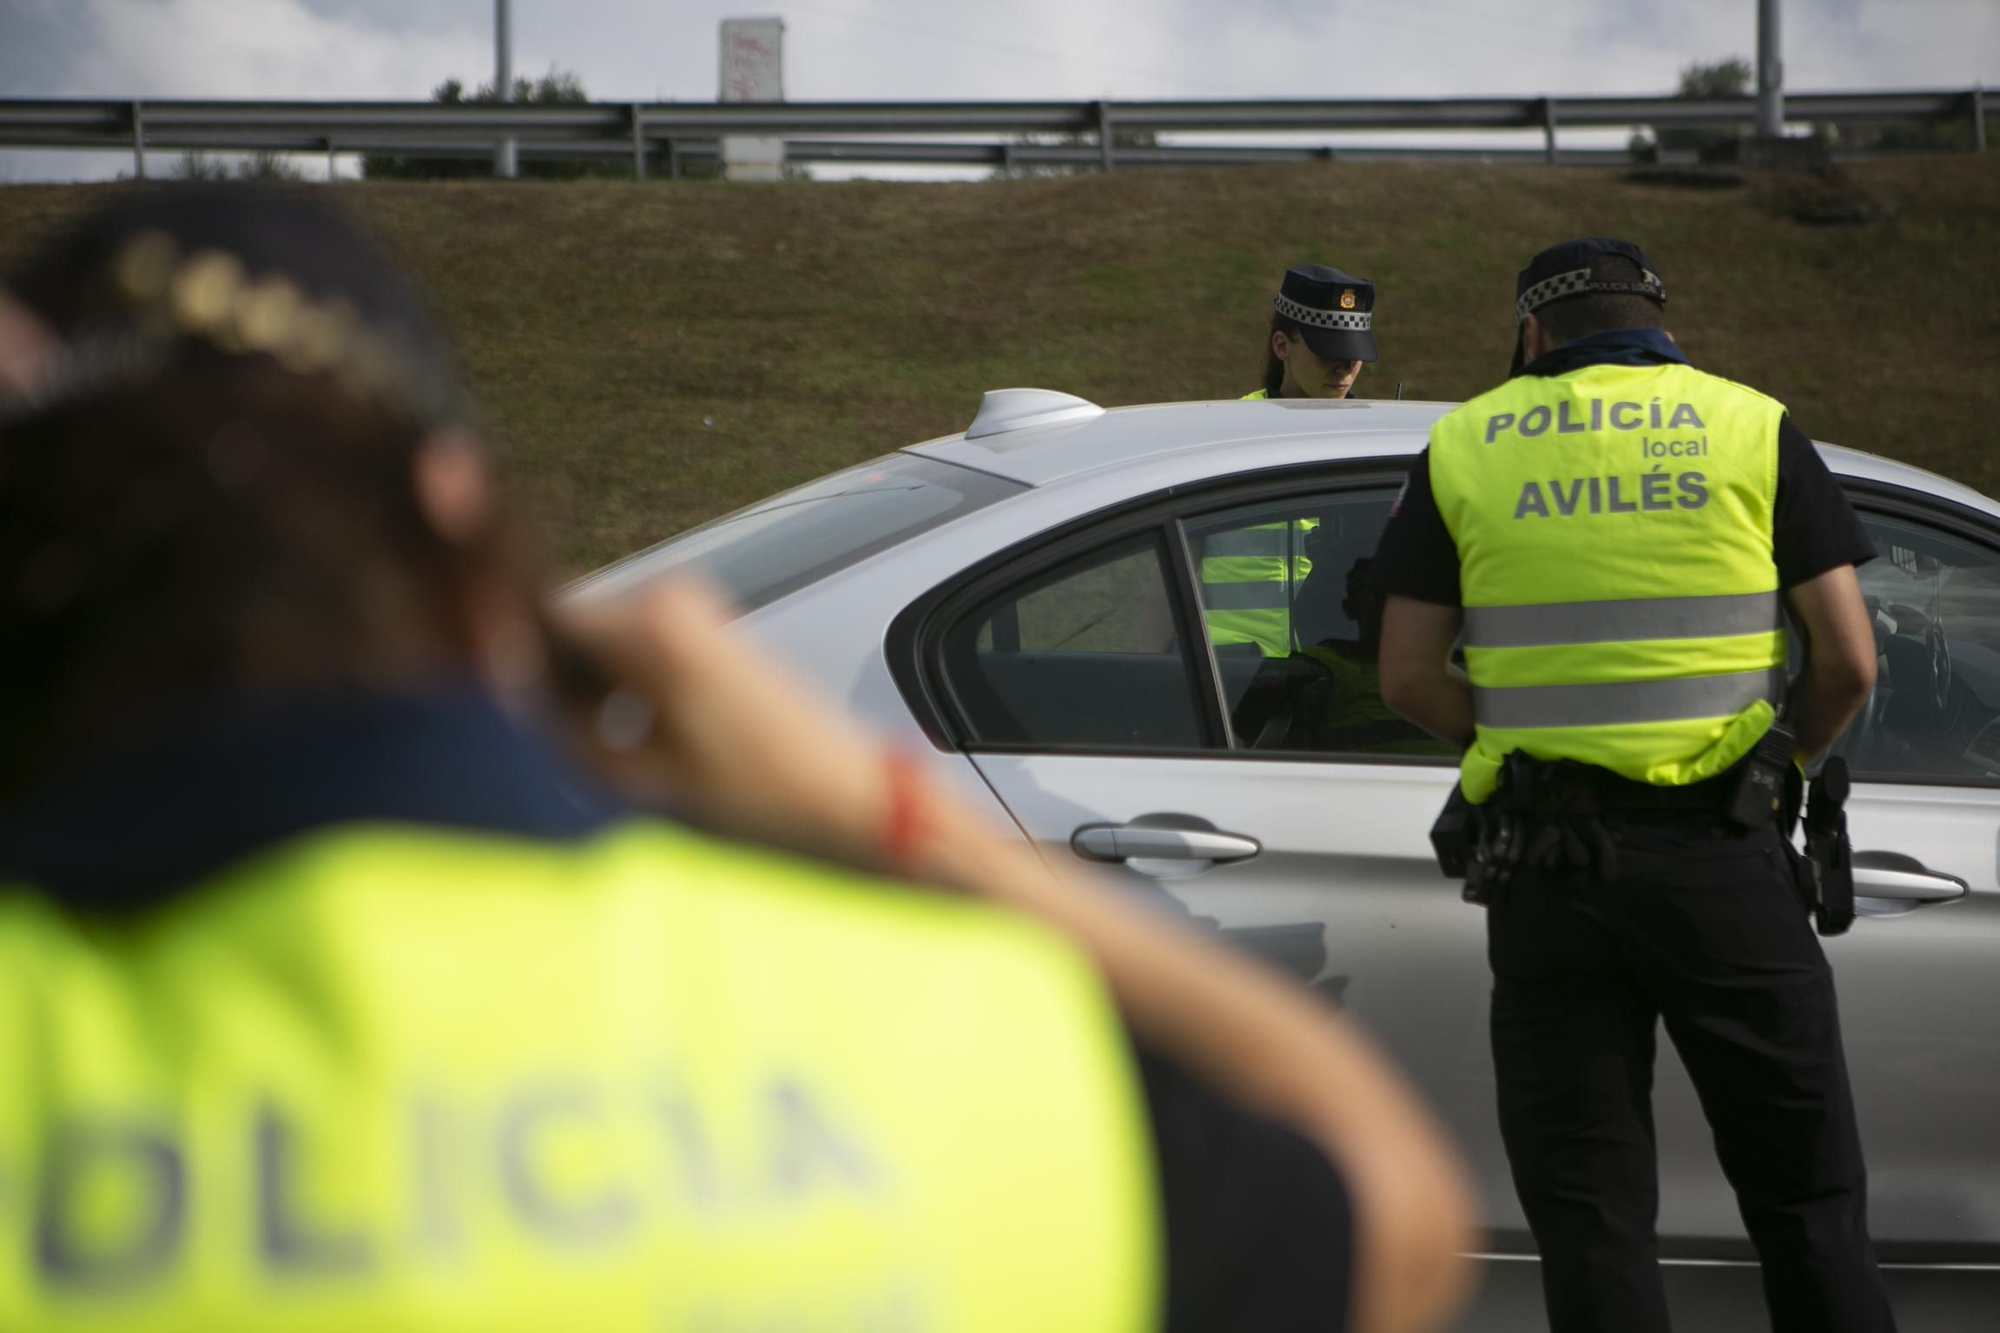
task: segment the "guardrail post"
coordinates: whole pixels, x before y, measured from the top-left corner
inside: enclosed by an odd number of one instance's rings
[[[1983,153],[1986,149],[1986,136],[1983,82],[1979,82],[1974,85],[1971,96],[1971,105],[1974,151]]]
[[[1542,102],[1543,122],[1545,137],[1545,160],[1550,166],[1558,163],[1557,129],[1558,119],[1557,100],[1552,97],[1545,97]]]
[[[135,100],[130,103],[130,115],[132,126],[133,147],[136,179],[146,179],[146,169],[144,153],[144,123],[142,102]]]
[[[1114,169],[1114,156],[1112,118],[1109,102],[1101,100],[1095,104],[1100,145],[1100,157],[1101,169],[1108,174]]]
[[[329,136],[324,142],[328,169],[328,179],[330,183],[338,179],[335,152],[334,140]]]
[[[667,149],[669,176],[669,180],[679,180],[681,176],[680,156],[676,139],[669,138],[667,142]]]
[[[646,178],[646,154],[643,129],[643,114],[639,104],[633,103],[630,107],[632,157],[635,181],[643,182]]]

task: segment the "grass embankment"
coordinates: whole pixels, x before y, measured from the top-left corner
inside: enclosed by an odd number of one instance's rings
[[[1627,235],[1649,248],[1671,292],[1670,326],[1697,364],[1780,396],[1812,435],[1929,466],[1988,492],[2000,491],[1994,376],[2000,361],[2000,153],[1871,163],[1849,169],[1838,193],[1870,204],[1873,220],[1838,226],[1801,224],[1792,213],[1836,186],[1769,179],[1714,192],[1629,183],[1607,169],[1368,164],[1148,172],[976,185],[362,184],[339,192],[428,286],[452,327],[515,480],[545,517],[556,562],[574,573],[772,491],[893,447],[964,427],[985,388],[1028,384],[1068,390],[1107,404],[1237,395],[1254,387],[1269,296],[1288,264],[1327,261],[1377,282],[1383,361],[1363,375],[1362,396],[1460,399],[1492,385],[1507,367],[1513,273],[1542,244],[1584,233]],[[104,187],[17,187],[0,191],[0,265]]]

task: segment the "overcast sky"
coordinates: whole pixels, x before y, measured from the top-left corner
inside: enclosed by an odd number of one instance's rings
[[[864,99],[1434,96],[1668,92],[1686,63],[1754,53],[1756,0],[775,0],[513,0],[515,71],[573,70],[593,97],[609,100],[712,100],[717,88],[717,24],[723,16],[777,14],[785,19],[785,87],[791,99]],[[492,0],[0,0],[0,97],[422,98],[447,75],[474,81],[492,74]],[[2000,0],[1783,0],[1785,78],[1789,90],[1817,91],[2000,84]],[[0,181],[111,174],[129,158],[0,151]]]

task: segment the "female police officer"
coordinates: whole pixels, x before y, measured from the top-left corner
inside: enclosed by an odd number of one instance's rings
[[[1375,292],[1370,282],[1322,265],[1301,265],[1286,271],[1269,317],[1262,388],[1243,396],[1245,400],[1350,397],[1362,363],[1378,359],[1371,323]],[[1215,645],[1254,644],[1264,656],[1283,657],[1295,647],[1291,607],[1312,568],[1308,547],[1317,521],[1304,519],[1260,525],[1211,538],[1200,553],[1201,593],[1209,636]]]
[[[1267,332],[1262,386],[1244,398],[1350,398],[1362,364],[1379,359],[1371,327],[1375,292],[1371,282],[1322,265],[1302,265],[1288,270],[1274,299]]]
[[[580,614],[557,635],[522,572],[485,464],[418,303],[346,227],[303,195],[204,191],[125,197],[62,236],[16,283],[59,347],[0,408],[0,1217],[0,1327],[1117,1329],[1241,1326],[1428,1328],[1453,1306],[1464,1195],[1430,1122],[1346,1026],[1254,969],[1039,863],[729,643],[718,610],[686,588]],[[688,819],[639,818],[564,766],[531,720],[552,715],[549,662],[624,724],[597,728],[607,772],[671,793]],[[1008,911],[880,882],[882,872],[931,879]],[[827,858],[812,862],[692,830],[695,821]]]

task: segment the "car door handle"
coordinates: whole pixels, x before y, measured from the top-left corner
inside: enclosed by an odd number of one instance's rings
[[[1853,882],[1855,895],[1918,904],[1951,901],[1965,897],[1969,890],[1967,882],[1955,876],[1930,870],[1914,858],[1897,853],[1878,851],[1859,851],[1853,856]]]
[[[1070,844],[1079,856],[1098,861],[1116,862],[1136,858],[1229,862],[1250,858],[1261,852],[1261,844],[1251,837],[1217,831],[1130,824],[1086,826],[1076,829]]]

